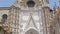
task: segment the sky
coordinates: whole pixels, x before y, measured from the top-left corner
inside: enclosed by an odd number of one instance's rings
[[[16,0],[0,0],[0,7],[9,7],[14,4]],[[50,6],[50,7],[52,10],[55,3],[55,1],[58,7],[60,4],[59,5],[59,0],[49,0]]]

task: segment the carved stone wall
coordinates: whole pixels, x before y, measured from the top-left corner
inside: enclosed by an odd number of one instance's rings
[[[19,34],[18,29],[19,31],[19,9],[15,7],[14,7],[10,9],[9,14],[9,28],[11,33],[14,34]]]

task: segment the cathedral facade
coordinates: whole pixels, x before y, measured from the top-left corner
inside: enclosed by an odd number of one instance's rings
[[[51,10],[49,6],[51,6],[49,4],[49,0],[16,0],[15,4],[14,4],[10,7],[0,7],[0,34],[60,34],[60,8],[58,6],[57,7],[55,3],[54,10]]]

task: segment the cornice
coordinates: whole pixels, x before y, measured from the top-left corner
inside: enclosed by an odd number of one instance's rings
[[[9,10],[11,8],[9,7],[0,7],[0,10]]]

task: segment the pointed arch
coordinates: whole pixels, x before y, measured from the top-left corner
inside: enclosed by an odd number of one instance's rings
[[[39,32],[34,29],[29,29],[29,30],[24,33],[26,34],[39,34]]]

